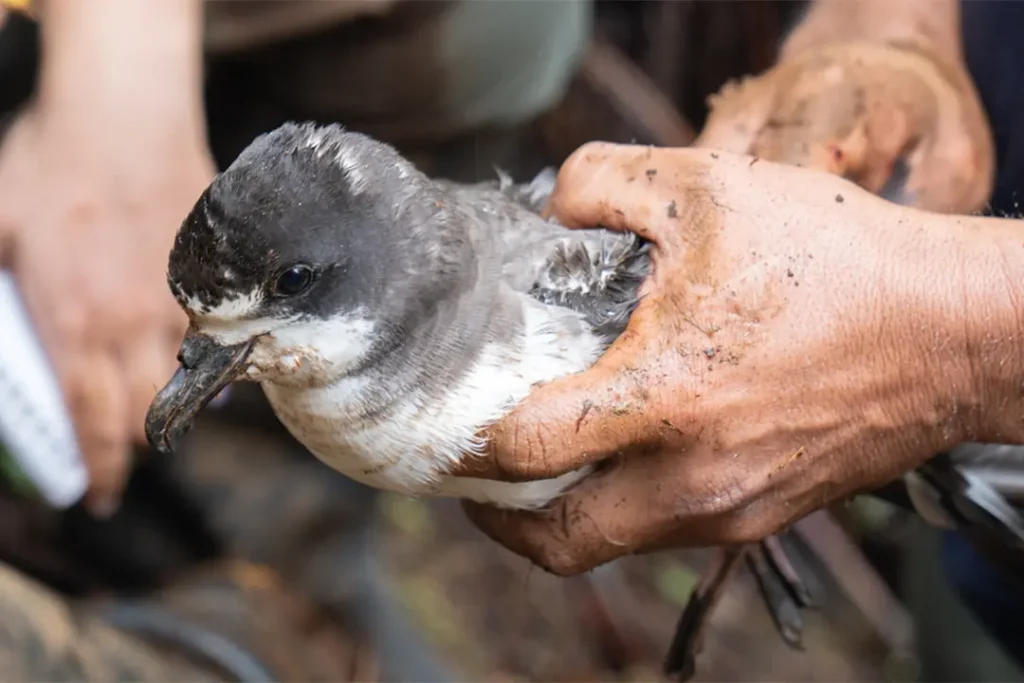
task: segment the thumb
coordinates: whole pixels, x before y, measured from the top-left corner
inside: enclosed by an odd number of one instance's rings
[[[63,387],[68,407],[75,425],[79,445],[89,474],[90,484],[85,503],[93,514],[102,517],[108,516],[116,510],[130,465],[130,439],[127,427],[128,403],[125,389],[122,385],[119,363],[110,353],[103,350],[88,349],[84,351],[65,352],[57,366],[62,369]]]
[[[634,348],[638,343],[628,330],[591,369],[538,387],[510,413],[489,430],[491,462],[496,477],[510,481],[552,478],[605,459],[633,447],[657,443],[665,436],[649,416],[649,392],[641,377],[626,361],[637,356]]]
[[[663,148],[595,142],[584,145],[571,155],[561,167],[556,185],[544,214],[571,228],[603,227],[616,230],[633,232],[663,248],[686,245],[685,231],[679,228],[686,223],[688,213],[704,203],[699,197],[708,195],[708,180],[711,163],[720,155],[714,152],[689,148]]]

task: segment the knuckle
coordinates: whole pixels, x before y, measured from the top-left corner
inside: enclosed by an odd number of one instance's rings
[[[521,420],[515,419],[509,424],[500,426],[495,435],[497,446],[495,455],[498,468],[507,479],[514,481],[549,477],[554,469],[548,446],[549,440],[545,434],[544,425],[524,425]]]
[[[529,431],[525,441],[525,449],[526,459],[520,462],[520,476],[542,477],[547,476],[553,471],[548,445],[549,441],[546,437],[544,426],[538,426],[537,428]]]

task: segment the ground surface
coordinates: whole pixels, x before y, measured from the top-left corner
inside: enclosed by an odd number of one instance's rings
[[[498,548],[471,527],[457,506],[444,501],[424,502],[392,497],[383,500],[386,535],[384,548],[397,590],[428,637],[468,680],[592,681],[603,680],[636,681],[657,680],[660,662],[681,608],[708,554],[704,552],[677,553],[630,559],[593,576],[617,602],[611,607],[623,623],[624,639],[634,661],[617,671],[614,645],[622,645],[599,628],[583,579],[562,580],[528,567],[526,561]],[[722,601],[705,644],[695,681],[808,681],[885,680],[884,655],[863,623],[840,605],[806,616],[805,652],[789,650],[776,635],[753,582],[744,572]]]

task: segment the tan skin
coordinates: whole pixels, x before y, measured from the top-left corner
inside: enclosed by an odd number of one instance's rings
[[[213,176],[214,166],[206,146],[201,97],[201,3],[197,0],[98,0],[84,4],[73,0],[48,0],[40,6],[44,57],[39,91],[33,104],[19,116],[0,147],[0,261],[12,268],[37,330],[60,379],[90,474],[89,503],[94,511],[107,514],[116,506],[134,444],[144,443],[143,418],[149,402],[175,369],[175,355],[187,321],[165,285],[166,258],[179,222]]]
[[[911,167],[905,194],[912,205],[934,211],[966,213],[982,209],[993,185],[994,149],[984,112],[965,66],[959,38],[959,2],[955,0],[860,0],[818,0],[785,44],[776,67],[756,77],[728,84],[710,100],[711,112],[696,146],[754,155],[764,159],[817,168],[846,177],[874,192],[881,191],[899,158]]]
[[[699,144],[727,151],[665,149],[593,144],[580,149],[564,165],[548,211],[570,227],[605,226],[639,233],[655,243],[655,272],[626,332],[590,371],[540,387],[509,416],[490,430],[494,457],[461,473],[514,480],[547,478],[593,462],[606,466],[545,512],[531,515],[467,504],[470,516],[489,536],[558,575],[575,574],[621,556],[672,546],[706,546],[757,540],[826,505],[892,480],[944,448],[967,439],[1021,444],[1021,306],[1014,285],[1024,273],[1024,232],[1015,221],[953,217],[899,206],[874,197],[900,156],[910,160],[913,200],[927,209],[955,212],[978,208],[991,189],[992,141],[958,49],[958,3],[819,0],[784,49],[779,67],[719,97]],[[769,162],[769,157],[826,171],[833,175]],[[806,125],[792,125],[796,108]]]

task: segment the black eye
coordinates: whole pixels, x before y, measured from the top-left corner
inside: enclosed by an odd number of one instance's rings
[[[294,296],[303,292],[312,284],[314,277],[314,272],[311,267],[303,264],[299,264],[291,267],[281,273],[278,277],[275,283],[275,293],[280,296]]]

